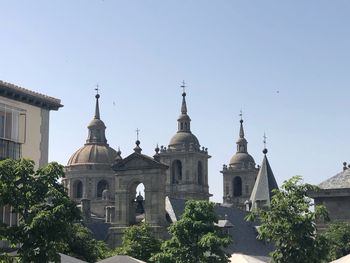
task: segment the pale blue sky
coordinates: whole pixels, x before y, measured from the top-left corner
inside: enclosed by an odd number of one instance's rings
[[[99,83],[101,87],[101,116],[107,127],[107,140],[112,147],[121,146],[123,158],[132,152],[136,136],[135,129],[139,127],[143,153],[153,155],[156,143],[166,146],[177,129],[177,118],[180,112],[181,94],[180,82],[186,80],[188,109],[192,122],[192,130],[203,146],[207,147],[212,157],[209,161],[209,176],[210,192],[214,194],[213,200],[222,201],[222,176],[219,172],[235,152],[239,128],[239,110],[243,108],[248,149],[258,164],[262,162],[263,134],[267,133],[270,164],[279,183],[294,175],[302,175],[307,182],[318,183],[342,170],[342,161],[350,161],[349,151],[350,49],[350,1],[276,1],[227,1],[155,1],[70,0],[32,1],[0,0],[0,79],[61,99],[65,107],[51,114],[50,135],[50,159],[65,164],[73,152],[83,145],[87,136],[86,126],[93,117],[94,105],[94,84]]]

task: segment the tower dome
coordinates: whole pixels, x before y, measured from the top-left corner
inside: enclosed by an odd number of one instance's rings
[[[183,92],[182,94],[183,100],[182,98],[181,114],[178,119],[178,130],[176,134],[172,137],[169,143],[169,148],[178,148],[185,146],[187,149],[190,145],[191,146],[196,149],[200,149],[200,144],[196,136],[191,132],[190,125],[191,120],[188,114],[187,113],[186,96],[186,92]]]
[[[88,126],[88,137],[84,146],[79,149],[72,155],[67,164],[70,167],[78,165],[95,164],[100,164],[111,165],[117,156],[117,152],[107,144],[107,140],[105,136],[105,131],[106,127],[104,123],[100,118],[99,106],[99,102],[100,94],[95,95],[96,101],[95,115],[93,119]]]
[[[229,163],[230,167],[235,168],[241,169],[244,168],[251,168],[255,167],[255,162],[253,157],[248,153],[247,149],[247,145],[248,143],[244,136],[243,119],[241,119],[240,122],[240,129],[239,138],[236,143],[237,145],[237,151],[231,158]]]

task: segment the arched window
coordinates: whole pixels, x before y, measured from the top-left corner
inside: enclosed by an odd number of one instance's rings
[[[181,130],[183,130],[183,123],[181,123],[181,124],[180,127],[181,125]]]
[[[97,187],[97,197],[102,197],[102,194],[105,189],[109,190],[109,186],[107,181],[106,180],[102,180],[98,182]]]
[[[74,182],[73,187],[73,194],[74,198],[82,198],[83,194],[83,185],[81,181],[79,180],[78,180]]]
[[[199,160],[198,163],[197,168],[198,180],[198,184],[201,185],[203,184],[203,169],[202,164]]]
[[[242,194],[242,182],[241,178],[237,176],[237,177],[234,178],[233,183],[233,196],[241,196]]]
[[[172,183],[176,183],[182,180],[182,165],[181,161],[177,160],[175,160],[174,162],[173,160],[172,167]]]

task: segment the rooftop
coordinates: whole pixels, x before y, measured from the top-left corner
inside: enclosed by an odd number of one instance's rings
[[[57,110],[62,107],[61,100],[33,91],[26,89],[10,83],[6,82],[0,80],[0,95],[7,98],[25,103],[42,108],[50,110]]]

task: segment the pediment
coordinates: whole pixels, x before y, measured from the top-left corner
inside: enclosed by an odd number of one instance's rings
[[[136,153],[133,153],[124,159],[118,162],[113,165],[113,169],[116,171],[121,170],[131,170],[136,169],[140,170],[142,169],[163,168],[167,168],[167,166],[166,165],[159,162],[148,156]]]

